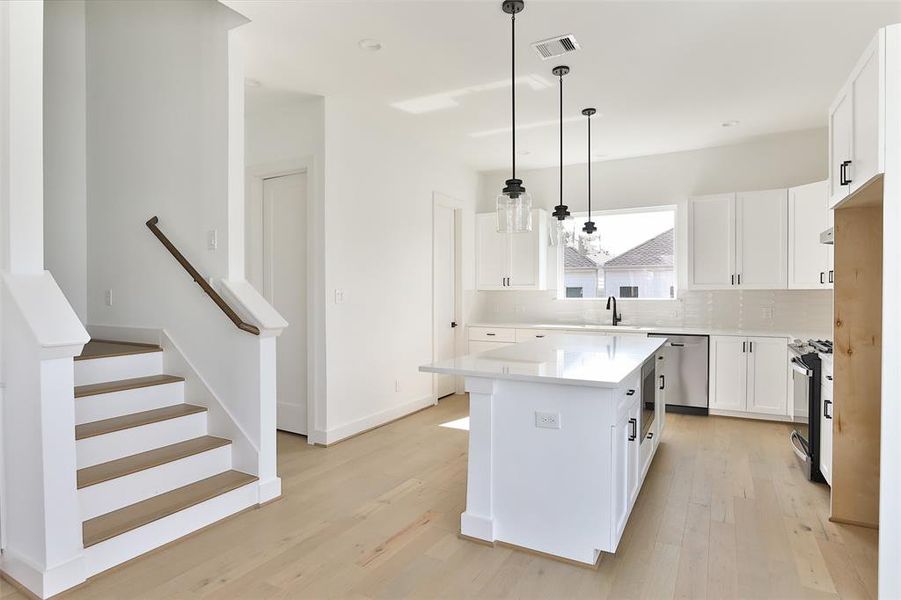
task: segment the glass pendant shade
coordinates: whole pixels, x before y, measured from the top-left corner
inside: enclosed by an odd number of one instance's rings
[[[530,194],[521,186],[521,182],[517,180],[509,180],[503,192],[498,195],[496,200],[497,212],[497,231],[501,233],[523,233],[532,231],[532,199]],[[511,188],[518,188],[514,192]]]

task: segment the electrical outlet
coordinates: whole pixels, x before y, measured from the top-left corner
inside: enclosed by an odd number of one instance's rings
[[[218,246],[218,240],[217,229],[207,231],[207,245],[209,250],[216,250]]]
[[[334,300],[335,304],[342,304],[344,301],[344,291],[339,289],[335,290]]]
[[[401,385],[399,380],[395,380],[395,392],[400,392],[401,390]]]
[[[536,410],[535,415],[535,426],[540,428],[561,429],[561,421],[559,413],[540,412]]]
[[[113,290],[109,289],[105,291],[105,302],[106,306],[111,307],[113,304]]]
[[[771,307],[763,307],[761,310],[761,317],[764,319],[773,319],[774,315],[774,309]]]

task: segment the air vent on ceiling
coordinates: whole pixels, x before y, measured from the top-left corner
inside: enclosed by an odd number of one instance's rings
[[[567,34],[532,43],[531,45],[543,60],[547,60],[551,58],[559,56],[581,49],[580,45],[572,34]]]

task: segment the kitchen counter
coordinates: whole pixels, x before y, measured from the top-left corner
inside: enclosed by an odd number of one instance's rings
[[[641,338],[634,336],[601,335],[595,336],[561,334],[474,354],[467,355],[441,361],[421,367],[419,371],[473,377],[488,377],[496,379],[597,387],[616,387],[629,375],[634,372],[665,343],[666,338]]]
[[[730,329],[693,327],[659,325],[647,326],[621,324],[617,326],[598,324],[531,323],[526,323],[476,321],[466,324],[470,327],[476,327],[514,329],[536,329],[552,331],[609,332],[636,333],[668,333],[684,335],[741,336],[795,338],[803,339],[829,337],[822,334],[811,334],[807,332],[799,332],[785,333],[768,330]]]

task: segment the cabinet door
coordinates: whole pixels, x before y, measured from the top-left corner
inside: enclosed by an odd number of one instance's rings
[[[627,414],[622,419],[612,430],[613,440],[613,467],[614,479],[612,493],[614,539],[619,539],[626,524],[629,512],[629,479],[630,451],[635,444],[630,440],[631,434],[631,425],[628,421],[631,417]]]
[[[666,385],[668,373],[665,350],[667,345],[658,350],[657,356],[656,369],[657,382],[655,419],[656,427],[657,444],[659,444],[666,424]]]
[[[789,289],[817,289],[829,287],[828,246],[820,243],[819,238],[820,234],[829,227],[827,191],[827,182],[823,181],[789,189],[789,257],[788,268],[789,278],[788,285]]]
[[[842,178],[842,173],[848,169],[842,169],[842,164],[851,160],[852,115],[851,94],[846,87],[830,109],[829,118],[829,187],[830,207],[833,207],[850,193],[850,188]]]
[[[788,280],[787,273],[787,189],[738,193],[736,198],[737,230],[736,282],[742,289],[786,289]]]
[[[733,287],[735,268],[735,194],[720,194],[716,195],[691,198],[689,202],[689,287],[696,289],[729,289]]]
[[[546,289],[546,266],[548,241],[547,236],[547,212],[540,210],[532,210],[532,217],[533,228],[531,232],[509,234],[509,257],[508,287],[515,289],[541,290]]]
[[[722,336],[711,336],[710,341],[710,408],[714,409],[734,411],[746,411],[747,371],[747,339],[742,337]]]
[[[834,407],[832,403],[833,399],[831,385],[827,389],[824,385],[821,398],[820,421],[820,470],[829,485],[832,486],[832,458],[833,436],[833,419]]]
[[[637,497],[640,487],[641,466],[640,463],[640,418],[641,404],[640,400],[634,403],[628,414],[629,435],[626,437],[629,441],[627,473],[628,506],[631,507],[634,503]]]
[[[509,245],[508,234],[498,233],[496,229],[496,216],[492,213],[485,213],[476,215],[477,239],[477,251],[476,255],[477,287],[481,290],[505,289],[505,279],[508,274],[508,257]]]
[[[788,380],[789,372],[787,340],[783,338],[751,337],[748,341],[748,389],[747,393],[748,403],[747,412],[776,415],[788,415]]]
[[[868,48],[852,77],[850,90],[852,111],[851,138],[851,157],[852,162],[846,171],[850,181],[850,192],[854,192],[876,175],[884,170],[880,153],[881,146],[880,139],[879,67],[878,44],[875,38]]]
[[[826,288],[833,289],[835,276],[834,269],[834,245],[831,244],[826,245],[827,251],[827,275],[826,282],[827,280]],[[834,228],[834,211],[831,209],[827,209],[827,220],[828,218],[827,228]],[[828,204],[828,198],[827,200],[827,206]]]

